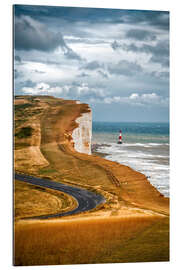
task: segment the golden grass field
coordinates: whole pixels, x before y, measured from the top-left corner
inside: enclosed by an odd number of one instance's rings
[[[160,217],[136,216],[132,217],[110,217],[106,218],[65,220],[40,221],[38,222],[30,221],[25,223],[21,222],[15,229],[15,238],[19,240],[15,242],[15,265],[40,265],[63,264],[69,264],[123,262],[132,262],[165,261],[169,259],[168,248],[168,219]]]
[[[83,113],[89,110],[88,104],[77,104],[73,101],[68,101],[46,96],[19,96],[15,101],[14,131],[15,135],[14,146],[14,163],[15,171],[82,187],[98,192],[105,196],[106,203],[89,212],[80,214],[70,217],[45,220],[22,220],[22,218],[68,210],[75,206],[75,202],[71,197],[59,192],[55,192],[15,181],[14,188],[14,232],[14,265],[38,265],[89,263],[152,261],[169,261],[169,199],[162,196],[148,181],[144,175],[118,163],[109,161],[95,155],[87,155],[75,152],[71,135],[73,130],[77,126],[75,119]]]
[[[50,214],[54,214],[72,209],[74,209],[77,205],[77,203],[75,199],[74,199],[70,196],[62,192],[57,191],[53,191],[50,189],[32,185],[30,184],[21,182],[16,180],[15,189],[15,196],[14,201],[15,207],[15,211],[14,215],[16,220],[29,217],[45,215]]]

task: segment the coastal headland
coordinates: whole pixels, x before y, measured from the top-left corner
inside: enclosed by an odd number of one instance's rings
[[[87,104],[82,104],[78,101],[66,100],[49,96],[16,96],[14,102],[14,168],[16,173],[59,183],[87,190],[103,197],[103,201],[90,210],[66,216],[56,217],[58,213],[70,212],[77,208],[78,203],[76,198],[65,192],[20,181],[18,179],[14,181],[14,265],[46,265],[61,264],[131,262],[169,261],[169,199],[165,197],[151,185],[146,176],[126,166],[110,161],[91,153],[91,110]],[[47,216],[43,221],[39,216]]]

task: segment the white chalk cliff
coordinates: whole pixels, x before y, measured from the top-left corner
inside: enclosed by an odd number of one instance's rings
[[[90,111],[85,113],[84,113],[79,117],[76,120],[77,125],[78,123],[78,127],[73,130],[72,135],[73,140],[74,144],[74,147],[77,152],[88,154],[90,155],[91,153],[91,147],[92,129],[92,112]]]

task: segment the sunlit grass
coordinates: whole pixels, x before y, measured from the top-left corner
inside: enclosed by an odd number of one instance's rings
[[[77,205],[76,201],[70,196],[69,195],[62,192],[56,191],[41,187],[32,185],[30,184],[21,182],[16,180],[14,186],[15,190],[14,203],[14,217],[16,220],[22,218],[52,214],[60,213],[66,211],[68,211],[75,208]]]
[[[114,262],[150,261],[157,261],[168,260],[168,218],[142,217],[128,217],[124,218],[116,217],[82,220],[58,221],[60,220],[25,223],[20,223],[15,225],[15,265],[40,265],[63,264],[95,263]]]

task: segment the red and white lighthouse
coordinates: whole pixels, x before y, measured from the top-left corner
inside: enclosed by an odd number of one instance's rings
[[[119,137],[118,144],[122,144],[122,131],[120,129]]]

